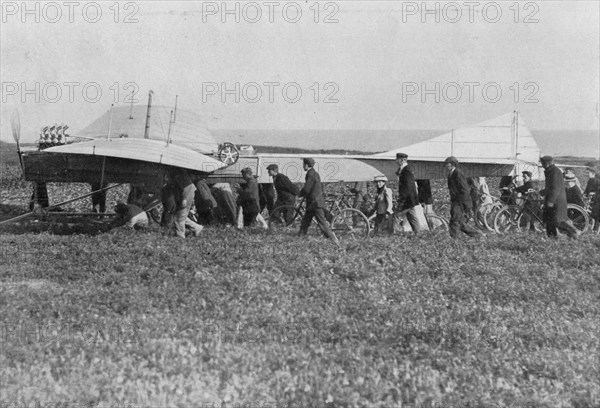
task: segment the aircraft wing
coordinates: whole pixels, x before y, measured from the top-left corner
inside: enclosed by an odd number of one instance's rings
[[[164,177],[165,165],[182,168],[205,175],[227,166],[225,163],[186,147],[155,140],[122,138],[109,140],[99,139],[48,148],[41,151],[23,152],[25,180],[44,182],[97,182],[101,180],[113,183],[161,184]]]
[[[278,164],[279,172],[288,176],[292,182],[304,182],[305,176],[302,166],[302,157],[312,157],[316,162],[315,169],[320,175],[323,182],[327,183],[345,181],[343,182],[373,181],[375,176],[386,175],[391,182],[396,179],[395,173],[398,167],[394,157],[367,155],[291,154],[258,154],[250,156],[241,156],[236,164],[216,171],[208,176],[209,182],[244,182],[241,176],[241,169],[249,166],[258,177],[258,183],[268,183],[272,182],[265,167],[271,164]],[[516,161],[509,159],[468,159],[461,162],[461,169],[468,176],[477,176],[496,177],[509,174],[514,168]],[[417,179],[441,179],[447,177],[444,161],[437,158],[417,158],[409,161]]]
[[[44,152],[51,153],[78,154],[80,155],[103,156],[141,161],[178,167],[203,172],[212,172],[227,165],[223,162],[185,147],[149,139],[124,139],[99,139],[48,148]]]

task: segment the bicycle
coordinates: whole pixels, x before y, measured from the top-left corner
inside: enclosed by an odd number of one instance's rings
[[[501,210],[496,216],[494,222],[494,227],[497,233],[503,234],[511,230],[515,230],[521,232],[527,230],[538,232],[545,231],[545,223],[541,216],[543,212],[540,204],[539,209],[533,208],[528,204],[523,206],[509,206]],[[589,221],[587,213],[584,209],[577,205],[573,204],[567,204],[567,214],[574,227],[581,233],[587,232]],[[529,202],[536,201],[542,200],[529,200]]]
[[[371,227],[367,218],[362,212],[351,207],[348,199],[354,195],[347,193],[339,194],[328,194],[326,201],[329,205],[325,210],[327,220],[330,224],[332,231],[339,237],[349,237],[368,238],[370,235]],[[274,232],[281,230],[288,230],[299,229],[303,217],[306,211],[306,200],[303,198],[298,205],[284,205],[276,207],[271,213],[269,217],[269,231]]]

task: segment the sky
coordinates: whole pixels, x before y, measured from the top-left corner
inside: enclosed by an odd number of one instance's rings
[[[35,141],[42,126],[67,123],[74,133],[110,109],[112,103],[128,105],[131,93],[139,103],[146,104],[149,90],[153,90],[153,104],[172,106],[178,96],[178,108],[194,111],[213,129],[451,129],[481,122],[517,109],[531,129],[599,129],[600,3],[595,1],[483,2],[320,1],[296,2],[187,2],[40,2],[2,1],[2,23],[0,27],[2,95],[0,133],[2,140],[12,141],[10,119],[16,109],[19,113],[23,141]]]

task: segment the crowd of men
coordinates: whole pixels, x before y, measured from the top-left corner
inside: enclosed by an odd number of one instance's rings
[[[300,225],[299,234],[305,236],[314,219],[324,235],[339,246],[339,241],[329,224],[323,184],[312,158],[304,158],[305,184],[301,189],[284,174],[280,173],[277,164],[270,164],[266,169],[273,182],[259,184],[250,167],[241,170],[244,181],[240,186],[236,199],[229,183],[217,183],[210,185],[203,179],[193,180],[185,169],[170,168],[161,192],[163,211],[160,222],[165,233],[185,238],[187,229],[195,236],[200,235],[205,225],[222,224],[245,228],[258,224],[265,229],[269,228],[261,214],[265,208],[277,222],[288,224],[294,212],[291,206],[279,213],[272,213],[273,209],[285,205],[294,206],[298,197],[306,199],[306,210]],[[572,203],[585,207],[584,197],[591,198],[591,215],[598,222],[600,217],[600,175],[592,162],[587,167],[589,178],[586,188],[582,190],[572,168],[565,169],[564,173],[555,166],[552,156],[544,156],[539,160],[545,171],[545,189],[538,191],[529,171],[522,172],[523,184],[517,187],[514,176],[501,181],[502,190],[506,192],[503,199],[508,203],[516,197],[526,198],[524,205],[540,207],[543,200],[543,216],[548,237],[556,237],[558,230],[574,239],[579,234],[567,218],[567,204]],[[369,194],[367,182],[357,182],[351,190],[355,197],[353,207],[374,218],[376,233],[393,232],[399,227],[416,235],[430,228],[424,215],[432,212],[433,199],[429,180],[416,180],[407,154],[398,153],[396,157],[398,184],[396,203],[386,175],[375,177],[376,191],[374,198]],[[450,235],[456,239],[461,232],[471,237],[484,238],[484,233],[468,223],[478,205],[490,199],[488,187],[483,177],[466,177],[456,157],[448,157],[445,162],[450,203]],[[143,227],[149,223],[145,210],[152,201],[132,187],[127,204],[121,202],[114,208],[118,216],[112,226]],[[97,212],[105,212],[106,192],[98,192],[92,196],[93,209]],[[99,191],[105,186],[98,183],[91,187]],[[195,223],[189,215],[195,206]]]

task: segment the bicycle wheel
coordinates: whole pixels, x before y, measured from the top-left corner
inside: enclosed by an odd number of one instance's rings
[[[340,210],[335,216],[331,223],[331,227],[334,232],[339,238],[350,237],[363,239],[369,237],[371,228],[368,218],[363,213],[358,210],[349,208],[345,208]]]
[[[506,233],[510,230],[517,230],[519,225],[518,221],[522,214],[520,211],[520,207],[514,206],[510,206],[500,210],[496,215],[494,219],[494,229],[497,233],[502,234]]]
[[[449,223],[445,218],[435,214],[424,214],[429,228],[430,233],[433,235],[437,235],[441,233],[445,233],[449,231]]]
[[[475,222],[478,228],[485,230],[487,229],[486,225],[485,224],[485,214],[490,207],[492,206],[492,203],[480,203],[474,211],[474,216]]]
[[[301,206],[297,207],[293,205],[282,205],[284,206],[279,206],[274,209],[269,216],[268,224],[270,232],[275,232],[278,230],[290,230],[299,229],[302,218],[304,214],[304,210]]]
[[[507,205],[497,202],[488,206],[484,214],[483,218],[484,224],[487,230],[491,232],[495,232],[494,222],[495,218],[499,211],[506,207]]]
[[[575,228],[582,233],[586,232],[589,227],[589,218],[587,212],[581,207],[575,204],[567,204],[567,215],[569,219],[572,223]]]

